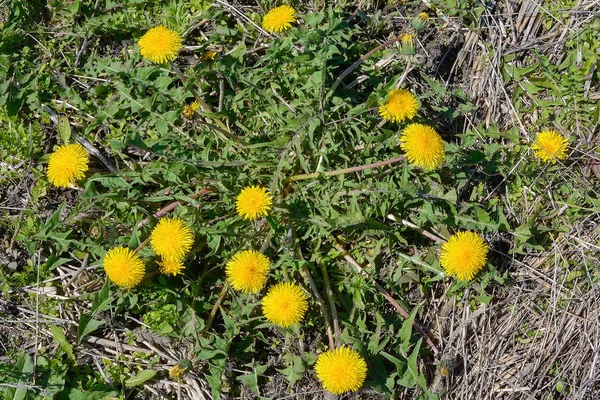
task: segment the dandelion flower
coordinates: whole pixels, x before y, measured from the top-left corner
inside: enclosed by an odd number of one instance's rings
[[[488,246],[480,236],[475,232],[460,232],[451,236],[449,240],[442,246],[440,260],[441,264],[448,275],[456,277],[461,280],[469,281],[485,266],[488,252]]]
[[[182,46],[182,39],[178,33],[164,26],[157,26],[149,30],[139,39],[138,44],[140,48],[140,54],[146,59],[154,63],[159,64],[175,60]]]
[[[252,250],[245,250],[234,255],[230,261],[226,265],[226,273],[228,281],[234,289],[248,293],[253,292],[255,293],[262,289],[267,279],[266,275],[270,264],[270,259],[258,251]]]
[[[415,54],[415,44],[414,37],[411,33],[406,33],[401,36],[401,45],[402,53],[407,55],[411,55]],[[409,119],[412,118],[411,116]],[[416,103],[416,98],[415,101]]]
[[[53,153],[49,156],[49,162],[47,172],[47,177],[51,183],[58,187],[70,187],[78,180],[83,178],[88,168],[89,157],[82,145],[78,144],[62,145]]]
[[[263,18],[262,26],[265,30],[272,33],[275,32],[281,32],[291,28],[291,24],[296,22],[296,10],[288,5],[283,5],[270,10]]]
[[[555,164],[557,160],[562,160],[567,158],[567,148],[569,140],[555,131],[551,130],[549,131],[542,131],[536,138],[535,144],[532,147],[536,156],[545,162],[550,162]]]
[[[315,365],[315,371],[324,388],[328,391],[338,395],[345,392],[358,390],[363,384],[367,374],[367,366],[365,361],[355,350],[345,347],[341,347],[321,354],[318,358]]]
[[[182,113],[186,118],[191,119],[193,118],[196,112],[199,108],[201,104],[197,101],[195,101],[185,106],[184,105]]]
[[[417,99],[408,90],[396,89],[389,92],[388,96],[384,104],[379,109],[379,113],[381,117],[392,122],[401,122],[406,119],[410,120],[415,116],[419,107]]]
[[[405,152],[410,163],[418,167],[425,168],[434,169],[440,166],[445,158],[444,147],[444,143],[439,134],[432,128],[425,125],[413,123],[406,127],[400,139],[401,147]]]
[[[257,186],[245,187],[238,196],[236,203],[236,208],[239,215],[245,219],[250,220],[254,220],[267,214],[271,207],[272,202],[272,198],[265,188]]]
[[[169,369],[169,377],[172,379],[180,380],[192,369],[193,365],[191,361],[187,359],[180,360],[175,366]]]
[[[411,24],[416,33],[420,33],[425,27],[427,24],[429,20],[429,16],[426,12],[422,12],[418,14],[418,16],[411,21]]]
[[[117,285],[123,287],[132,287],[137,285],[141,282],[145,275],[145,267],[143,262],[139,256],[129,249],[120,247],[111,249],[107,252],[103,259],[103,263],[104,269],[109,279]]]
[[[281,283],[270,288],[268,292],[262,301],[263,313],[268,321],[286,328],[299,322],[303,317],[307,309],[307,297],[298,285],[290,283]]]
[[[207,50],[202,53],[201,59],[206,62],[210,62],[215,60],[217,54],[215,51],[209,50]]]
[[[184,224],[183,220],[175,218],[163,218],[158,223],[151,233],[150,240],[151,245],[154,251],[165,260],[182,260],[186,253],[191,250],[193,242],[193,235],[191,230]]]
[[[170,275],[175,276],[182,273],[185,268],[181,260],[177,259],[162,259],[159,263],[160,268],[160,272],[166,275]]]

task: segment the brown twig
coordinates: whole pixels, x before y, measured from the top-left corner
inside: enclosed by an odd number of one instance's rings
[[[164,216],[164,215],[178,207],[181,203],[178,201],[174,201],[153,214],[153,217],[158,219]],[[212,189],[206,188],[202,188],[196,193],[188,197],[195,199],[212,192]],[[150,222],[151,217],[147,217],[141,221],[137,224],[137,228],[139,229],[146,225]]]
[[[342,253],[345,260],[351,265],[361,274],[371,279],[374,286],[379,293],[396,309],[398,313],[406,319],[409,319],[409,314],[380,284],[357,263],[345,250],[341,245],[335,243],[334,246],[338,251]],[[413,325],[419,333],[426,341],[436,356],[440,352],[435,345],[425,332],[420,326],[420,325],[413,321]]]
[[[402,224],[415,230],[424,236],[440,244],[444,244],[447,240],[438,235],[418,226],[410,221],[403,219],[399,220],[392,214],[390,214],[386,217],[389,219],[396,222],[401,222]]]
[[[67,282],[63,285],[63,289],[67,289],[87,267],[90,255],[88,251],[85,255],[81,265],[75,272],[68,282]]]
[[[332,176],[345,174],[374,168],[378,168],[387,165],[396,163],[405,160],[406,156],[400,156],[392,159],[359,166],[341,169],[337,170],[296,175],[285,179],[284,183],[304,180],[316,178],[322,175],[325,176]]]

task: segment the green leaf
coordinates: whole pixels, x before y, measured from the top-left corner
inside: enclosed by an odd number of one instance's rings
[[[55,340],[73,363],[77,362],[75,355],[74,355],[72,346],[67,340],[62,330],[58,327],[54,325],[49,325],[50,330]]]
[[[94,331],[104,324],[104,321],[95,320],[90,316],[86,314],[81,314],[80,320],[78,328],[78,341],[80,344],[85,336]]]
[[[28,390],[28,386],[24,386],[29,384],[33,374],[34,367],[32,358],[28,354],[24,354],[19,360],[15,366],[15,370],[19,375],[18,386],[13,395],[11,400],[25,400]]]
[[[236,379],[248,386],[248,388],[258,395],[260,395],[259,387],[258,382],[258,376],[263,373],[267,369],[268,365],[263,365],[257,364],[259,365],[254,365],[253,372],[249,374],[236,377]]]
[[[68,400],[104,400],[114,398],[117,396],[117,393],[113,391],[88,391],[90,390],[83,391],[73,388],[68,393]]]
[[[58,133],[63,145],[64,145],[68,144],[71,136],[71,129],[69,121],[67,117],[63,116],[60,116],[58,122]]]
[[[97,313],[108,309],[114,298],[110,294],[110,282],[107,278],[102,288],[94,297],[92,304],[90,316],[92,317],[96,315]]]
[[[399,336],[402,341],[402,348],[405,353],[408,352],[411,345],[410,340],[412,333],[412,328],[414,321],[415,316],[418,309],[416,306],[411,312],[408,319],[403,322],[402,327],[399,332]]]
[[[426,382],[424,376],[419,373],[417,362],[418,353],[421,345],[422,339],[419,339],[411,355],[407,361],[407,369],[405,373],[401,378],[398,383],[403,386],[411,388],[418,384],[422,388],[426,386]]]
[[[147,381],[151,379],[156,375],[156,371],[152,370],[142,370],[135,376],[128,379],[124,381],[125,387],[131,387],[138,386],[143,384]]]
[[[289,354],[287,354],[283,357],[289,365],[284,369],[277,369],[277,371],[283,374],[288,381],[290,386],[293,386],[302,376],[306,369],[305,365],[305,361],[300,356]]]

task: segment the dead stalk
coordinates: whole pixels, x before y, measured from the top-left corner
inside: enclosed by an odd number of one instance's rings
[[[396,309],[398,313],[406,319],[409,319],[409,314],[380,284],[357,263],[337,242],[334,247],[343,254],[344,259],[351,265],[361,274],[369,278],[378,292]],[[413,321],[413,325],[419,333],[426,341],[436,356],[440,352],[419,324]]]

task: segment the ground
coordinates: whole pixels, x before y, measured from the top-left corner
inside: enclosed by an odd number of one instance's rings
[[[1,4],[0,68],[8,78],[0,86],[0,370],[2,398],[331,399],[312,369],[319,354],[336,345],[351,346],[365,358],[369,371],[361,389],[337,397],[347,399],[422,398],[483,399],[594,399],[600,397],[599,205],[600,6],[594,1],[459,1],[423,1],[287,2],[299,11],[292,29],[272,35],[261,28],[262,16],[281,1],[37,1]],[[268,282],[295,281],[309,296],[309,310],[299,325],[283,330],[262,317],[259,294],[244,294],[229,287],[223,271],[229,257],[248,247],[265,253],[272,261]],[[414,121],[434,127],[445,143],[445,162],[432,172],[404,161],[397,139],[409,122],[384,122],[377,111],[389,91],[400,86],[416,95],[421,106]],[[158,218],[181,217],[194,233],[194,247],[184,259],[185,273],[177,277],[160,274],[159,259],[145,242]],[[442,244],[460,230],[476,231],[490,248],[486,265],[473,281],[463,282],[446,275],[438,259]],[[63,143],[80,143],[91,156],[87,176],[68,189],[52,186],[46,175],[49,155]],[[139,251],[149,274],[138,287],[121,289],[110,282],[101,266],[106,250],[119,245]],[[141,56],[136,42],[150,27],[163,23],[183,37],[183,48],[174,62],[156,66]],[[241,189],[252,184],[267,187],[275,200],[268,216],[249,223],[235,213],[235,200]],[[553,130],[568,139],[568,158],[545,163],[531,149],[541,130]],[[183,106],[199,99],[209,106],[192,117],[182,115]],[[169,376],[170,369],[190,359],[191,368],[177,379]],[[414,35],[414,52],[395,39],[407,32]]]

